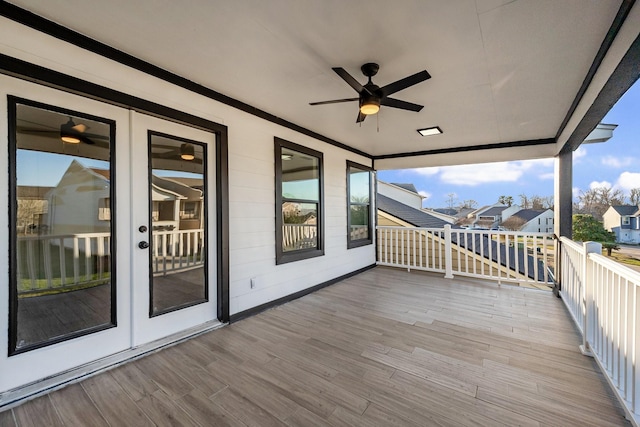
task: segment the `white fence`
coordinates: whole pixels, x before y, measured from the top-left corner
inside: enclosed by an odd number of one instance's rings
[[[285,224],[283,227],[283,248],[286,250],[292,250],[316,247],[317,243],[317,225],[313,224]]]
[[[19,236],[17,240],[17,267],[18,293],[35,292],[44,292],[57,289],[103,283],[110,279],[110,249],[111,241],[110,233],[85,233],[81,234],[55,235]]]
[[[555,243],[551,233],[527,233],[485,230],[452,229],[449,225],[442,228],[418,228],[379,226],[377,230],[377,264],[382,265],[443,273],[448,278],[458,275],[492,279],[498,281],[535,284],[550,287],[552,280],[550,269],[554,268],[555,252]]]
[[[17,268],[18,294],[48,292],[65,289],[75,289],[108,282],[111,276],[111,233],[81,233],[83,234],[19,236],[17,240]],[[204,229],[192,229],[194,230],[153,231],[152,254],[152,266],[154,274],[167,274],[202,266],[205,260]]]
[[[189,230],[154,231],[152,235],[153,239],[151,247],[152,259],[153,275],[165,275],[174,272],[190,269],[204,265],[205,259],[204,229],[193,229]]]
[[[640,332],[640,273],[602,256],[600,244],[591,242],[580,245],[566,238],[560,238],[561,268],[560,282],[562,299],[572,315],[583,336],[582,352],[594,357],[622,403],[628,418],[636,425],[640,425],[640,371],[636,366],[636,360],[640,352],[640,341],[637,336]]]

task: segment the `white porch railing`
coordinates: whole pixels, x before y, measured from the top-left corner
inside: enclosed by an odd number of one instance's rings
[[[285,251],[288,250],[302,249],[315,246],[315,240],[317,236],[317,225],[313,224],[283,224],[283,247]]]
[[[64,235],[42,235],[18,236],[17,243],[18,260],[17,265],[18,294],[49,292],[79,288],[109,282],[111,275],[110,251],[111,243],[111,233],[83,233]],[[167,274],[202,266],[205,260],[204,229],[193,229],[193,230],[153,231],[152,266],[154,274]]]
[[[17,248],[18,258],[17,267],[18,293],[46,292],[66,288],[73,288],[103,283],[110,279],[110,233],[82,233],[84,234],[19,236],[17,240]]]
[[[560,277],[561,297],[574,319],[583,336],[583,343],[580,347],[583,353],[594,357],[622,404],[629,420],[635,425],[640,425],[640,371],[635,364],[640,352],[640,289],[640,273],[602,256],[600,244],[591,242],[580,245],[566,238],[560,238],[560,245]]]
[[[527,233],[485,230],[452,229],[450,225],[443,228],[419,228],[379,226],[377,230],[377,264],[381,265],[443,273],[448,279],[456,275],[493,279],[499,282],[512,282],[551,286],[553,278],[549,270],[554,268],[555,252],[555,243],[551,233]]]
[[[188,230],[154,231],[152,235],[153,239],[151,247],[152,255],[152,267],[154,275],[165,275],[174,272],[190,269],[204,265],[205,260],[204,229],[192,229]]]

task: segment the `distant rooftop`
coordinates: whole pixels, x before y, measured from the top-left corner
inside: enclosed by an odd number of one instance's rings
[[[409,183],[390,183],[390,184],[404,189],[414,193],[419,194],[418,191],[414,185],[415,184]]]
[[[402,220],[416,227],[435,228],[441,228],[449,223],[435,216],[423,211],[404,204],[378,193],[377,200],[377,208],[386,213]]]

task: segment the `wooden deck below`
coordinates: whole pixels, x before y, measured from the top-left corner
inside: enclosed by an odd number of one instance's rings
[[[378,267],[302,298],[126,364],[0,413],[0,426],[36,426],[51,425],[98,426],[192,425],[305,426],[478,426],[568,426],[577,425],[617,426],[630,425],[593,360],[579,354],[580,339],[561,301],[548,292],[466,279],[447,280],[435,275]]]

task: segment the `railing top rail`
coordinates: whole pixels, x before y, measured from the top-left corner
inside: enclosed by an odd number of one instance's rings
[[[382,230],[417,230],[438,231],[444,231],[444,228],[436,228],[416,227],[394,226],[378,226],[375,228]]]
[[[112,234],[109,232],[101,232],[99,233],[88,233],[66,234],[44,234],[26,235],[22,235],[18,236],[18,240],[31,240],[54,239],[58,239],[81,238],[108,237]]]
[[[640,286],[640,272],[634,270],[626,266],[604,256],[596,253],[589,253],[588,258],[595,263],[602,266],[606,268],[615,274],[624,278]]]
[[[489,234],[496,235],[523,236],[549,237],[553,237],[553,233],[541,232],[516,231],[494,230],[468,229],[451,227],[451,231],[455,233]],[[376,229],[402,230],[403,229],[437,231],[444,231],[444,228],[411,227],[397,226],[377,226]]]
[[[574,241],[566,237],[560,237],[559,239],[562,244],[565,245],[572,247],[575,250],[580,251],[584,251],[583,245],[580,243]]]

